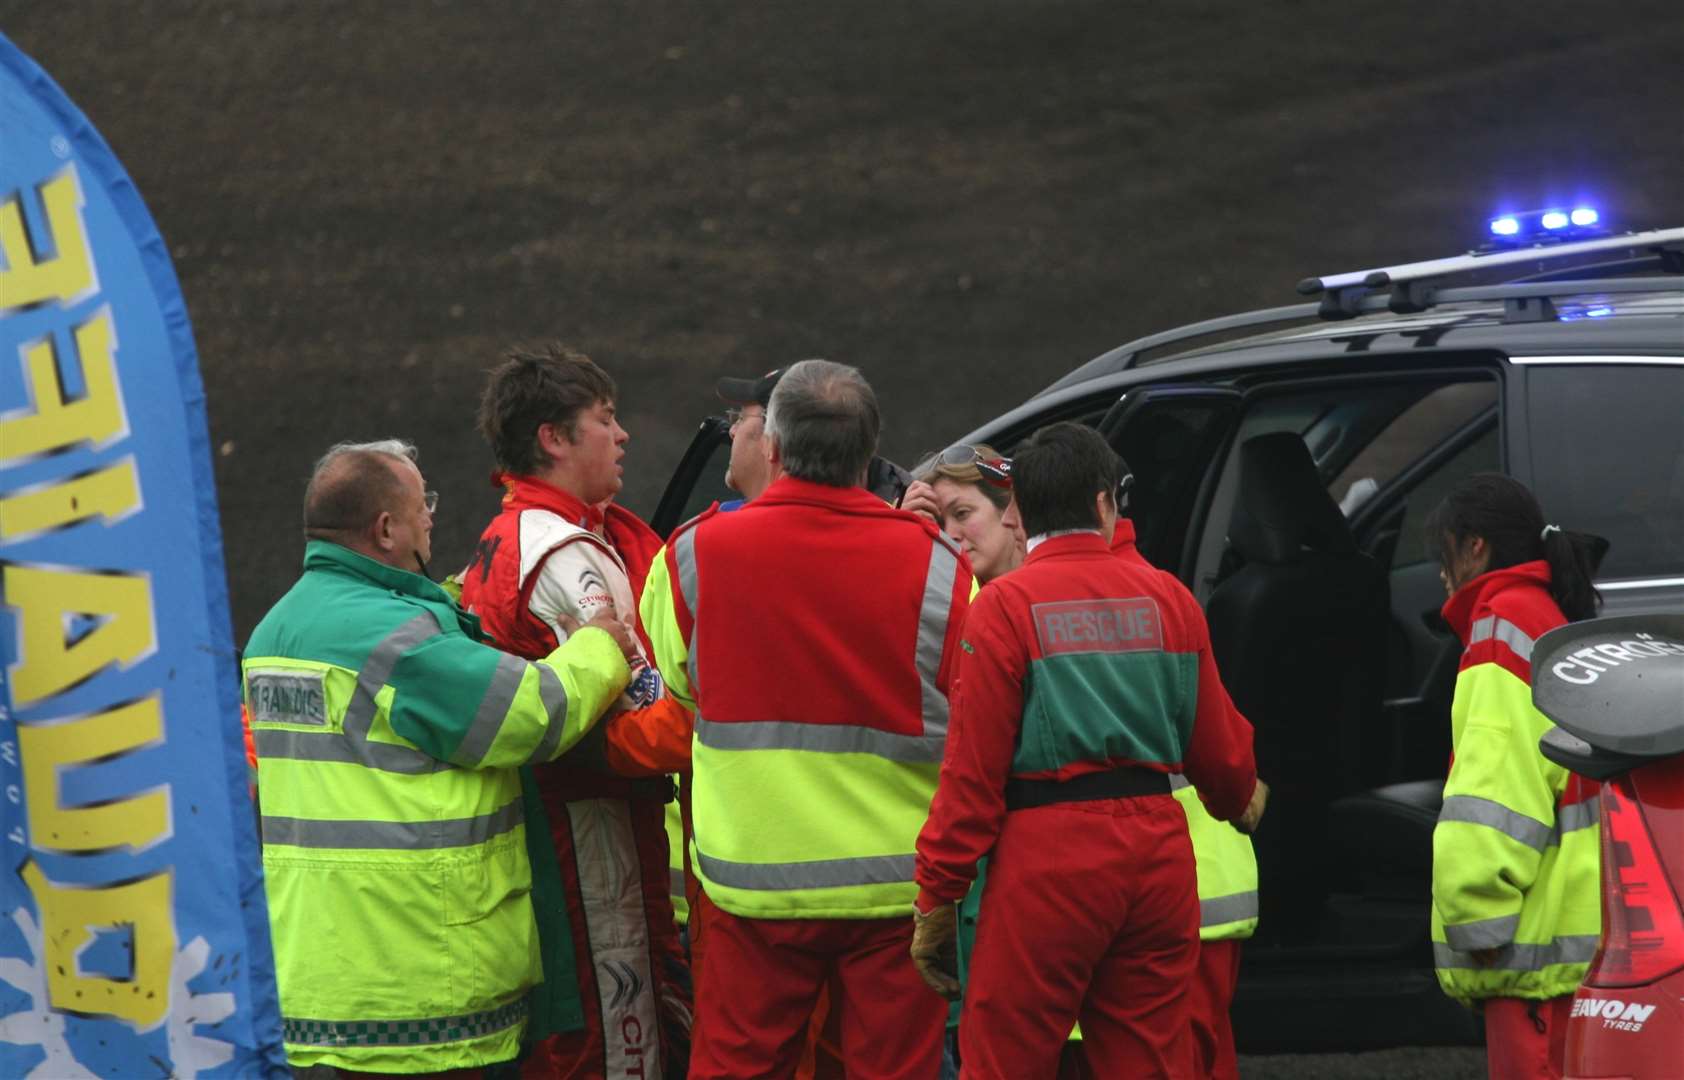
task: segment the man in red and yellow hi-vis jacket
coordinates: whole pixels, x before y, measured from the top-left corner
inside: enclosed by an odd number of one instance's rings
[[[683,955],[671,908],[664,810],[674,791],[668,774],[688,767],[691,726],[688,710],[665,691],[651,663],[647,639],[637,627],[641,655],[632,659],[633,680],[614,713],[602,721],[603,744],[534,769],[571,923],[571,942],[543,942],[544,949],[571,949],[583,1007],[583,1031],[544,1033],[522,1063],[526,1075],[550,1077],[661,1076],[669,1060],[682,1058],[691,1021]],[[488,525],[462,581],[464,606],[481,617],[483,628],[503,647],[522,656],[547,655],[574,625],[606,610],[632,621],[648,567],[661,543],[641,519],[610,502],[620,487],[620,460],[627,437],[615,418],[613,381],[588,358],[558,347],[513,353],[491,375],[480,411],[481,426],[503,471],[494,478],[506,489],[501,513]]]
[[[703,515],[673,535],[666,558],[652,567],[641,610],[669,691],[696,706],[693,770],[694,863],[709,903],[702,905],[708,947],[700,978],[691,1077],[791,1076],[821,987],[834,975],[845,1067],[851,1077],[926,1079],[937,1074],[946,1005],[904,961],[912,931],[914,842],[929,809],[947,731],[947,693],[972,576],[962,557],[928,520],[890,508],[861,486],[877,441],[878,410],[869,386],[853,368],[812,359],[789,367],[772,393],[766,427],[782,477],[739,511]]]
[[[960,1030],[960,1058],[967,1077],[1053,1077],[1072,1024],[1080,1020],[1089,1070],[1097,1076],[1192,1076],[1186,993],[1198,951],[1199,908],[1186,815],[1171,794],[1169,773],[1182,772],[1192,781],[1215,817],[1254,826],[1261,809],[1249,728],[1221,689],[1201,610],[1183,588],[1169,588],[1158,571],[1116,559],[1110,552],[1121,463],[1099,435],[1082,425],[1056,424],[1037,433],[1013,460],[1014,492],[1031,548],[1022,567],[983,588],[967,619],[950,740],[931,816],[918,841],[915,960],[932,985],[951,993],[958,988],[934,963],[954,931],[953,904],[970,887],[979,857],[991,854]]]

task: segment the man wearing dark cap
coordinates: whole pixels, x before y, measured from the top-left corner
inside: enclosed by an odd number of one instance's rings
[[[758,378],[721,378],[717,384],[717,395],[732,407],[727,414],[730,421],[731,451],[725,479],[727,486],[741,494],[744,502],[754,499],[776,478],[763,437],[766,408],[773,389],[786,369],[777,368]]]

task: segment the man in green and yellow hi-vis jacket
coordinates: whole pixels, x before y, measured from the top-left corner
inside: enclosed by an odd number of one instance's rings
[[[317,466],[306,493],[304,575],[256,627],[243,656],[244,689],[259,766],[263,854],[286,1051],[291,1064],[381,1073],[430,1072],[504,1062],[516,1056],[528,1013],[528,991],[545,977],[539,955],[524,824],[532,803],[524,798],[520,766],[552,759],[579,741],[628,683],[629,633],[611,619],[593,620],[548,657],[533,664],[484,645],[478,622],[424,575],[435,496],[425,491],[411,445],[393,441],[333,447]],[[550,978],[570,987],[569,973],[551,971]]]

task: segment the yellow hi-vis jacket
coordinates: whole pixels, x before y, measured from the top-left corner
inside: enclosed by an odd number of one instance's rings
[[[543,661],[530,663],[481,643],[477,623],[431,581],[320,540],[307,546],[304,575],[255,628],[243,659],[244,694],[259,762],[263,857],[285,1048],[293,1066],[327,1065],[368,1072],[429,1072],[504,1062],[515,1056],[528,1013],[528,990],[541,980],[520,766],[552,759],[575,744],[629,683],[629,668],[614,641],[600,630],[581,631]]]
[[[1253,935],[1258,924],[1258,867],[1251,839],[1228,823],[1212,818],[1196,791],[1183,776],[1174,773],[1171,777],[1172,792],[1186,814],[1197,870],[1201,940],[1245,939]]]
[[[1530,658],[1535,638],[1567,621],[1550,596],[1548,566],[1541,560],[1483,574],[1462,587],[1445,606],[1443,615],[1465,644],[1452,707],[1453,760],[1434,837],[1431,933],[1439,982],[1447,994],[1465,1003],[1495,997],[1546,999],[1573,992],[1584,977],[1600,936],[1600,856],[1596,786],[1542,757],[1538,740],[1553,725],[1530,703]],[[1493,963],[1483,964],[1472,954],[1495,949]]]

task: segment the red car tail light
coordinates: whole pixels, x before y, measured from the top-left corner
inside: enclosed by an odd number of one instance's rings
[[[1602,942],[1585,984],[1600,987],[1624,987],[1648,984],[1684,967],[1684,911],[1634,789],[1631,774],[1603,783],[1600,795],[1602,865]]]

